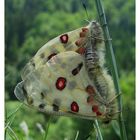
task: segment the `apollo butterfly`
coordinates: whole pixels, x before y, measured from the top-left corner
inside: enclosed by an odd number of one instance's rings
[[[105,60],[105,43],[101,26],[95,21],[91,21],[88,26],[79,28],[75,30],[65,33],[53,39],[40,48],[34,57],[27,64],[24,68],[21,75],[22,80],[16,87],[14,91],[15,94],[18,99],[31,107],[38,108],[40,111],[55,115],[61,115],[72,116],[87,119],[92,119],[99,118],[103,120],[111,120],[118,111],[114,85],[111,77],[104,66]]]

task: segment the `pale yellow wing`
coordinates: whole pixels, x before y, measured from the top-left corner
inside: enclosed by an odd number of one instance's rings
[[[52,58],[43,66],[37,69],[28,75],[28,77],[23,78],[23,82],[21,87],[18,86],[17,90],[15,90],[17,96],[21,100],[25,99],[24,100],[25,103],[29,105],[34,106],[41,109],[46,112],[50,112],[56,114],[56,112],[68,115],[69,116],[74,115],[80,117],[90,118],[97,116],[97,110],[93,110],[93,106],[97,106],[104,111],[105,111],[102,105],[98,100],[102,101],[101,100],[101,98],[96,90],[96,89],[87,74],[83,57],[79,54],[72,51],[68,51],[68,52],[61,53],[57,55]],[[88,90],[89,86],[93,88]]]

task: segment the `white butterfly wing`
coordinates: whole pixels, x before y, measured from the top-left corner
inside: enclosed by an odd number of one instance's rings
[[[86,26],[66,33],[60,35],[53,39],[48,42],[38,50],[36,54],[29,62],[24,68],[22,73],[22,77],[24,77],[26,76],[35,69],[39,68],[40,66],[44,64],[52,58],[50,57],[54,57],[53,56],[58,54],[62,52],[71,51],[76,51],[80,53],[81,53],[81,49],[85,47],[85,42],[86,44],[89,34],[89,30],[90,26]],[[82,36],[80,35],[81,33],[82,35]],[[86,28],[86,32],[85,30]]]
[[[86,118],[90,118],[96,116],[96,113],[92,111],[92,106],[94,103],[97,104],[96,100],[91,104],[88,103],[87,100],[90,95],[86,92],[86,88],[90,85],[94,86],[90,80],[86,71],[83,57],[77,53],[70,51],[66,52],[64,52],[57,55],[51,58],[46,64],[30,73],[27,77],[23,78],[24,83],[21,83],[24,85],[17,86],[15,93],[18,98],[23,101],[23,97],[24,98],[24,102],[29,105],[34,106],[43,110],[44,111],[48,112],[52,112],[54,115],[57,111],[59,115],[60,113],[61,112],[70,116],[70,115],[81,116],[85,116]],[[98,92],[94,94],[98,95]],[[21,89],[21,91],[18,90]]]
[[[95,22],[91,22],[88,26],[63,34],[53,39],[44,45],[36,54],[24,68],[21,76],[23,81],[17,85],[15,89],[15,93],[18,99],[29,105],[33,107],[38,108],[42,111],[53,114],[60,115],[75,116],[88,119],[93,119],[98,116],[103,116],[108,119],[108,115],[112,115],[116,112],[115,97],[115,91],[113,83],[111,76],[107,72],[107,71],[104,67],[104,52],[105,46],[104,44],[102,31],[100,25]]]

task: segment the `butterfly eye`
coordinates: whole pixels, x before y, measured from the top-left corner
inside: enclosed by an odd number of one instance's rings
[[[110,122],[110,120],[104,120],[103,123],[105,124],[109,124]]]
[[[108,113],[107,116],[108,118],[112,118],[113,115],[110,113]]]

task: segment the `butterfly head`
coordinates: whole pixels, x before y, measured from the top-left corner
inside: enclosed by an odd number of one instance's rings
[[[121,112],[116,110],[118,110],[117,105],[118,104],[112,104],[114,103],[106,105],[106,110],[103,116],[103,123],[108,124],[109,123],[117,117],[118,113],[119,113]]]

